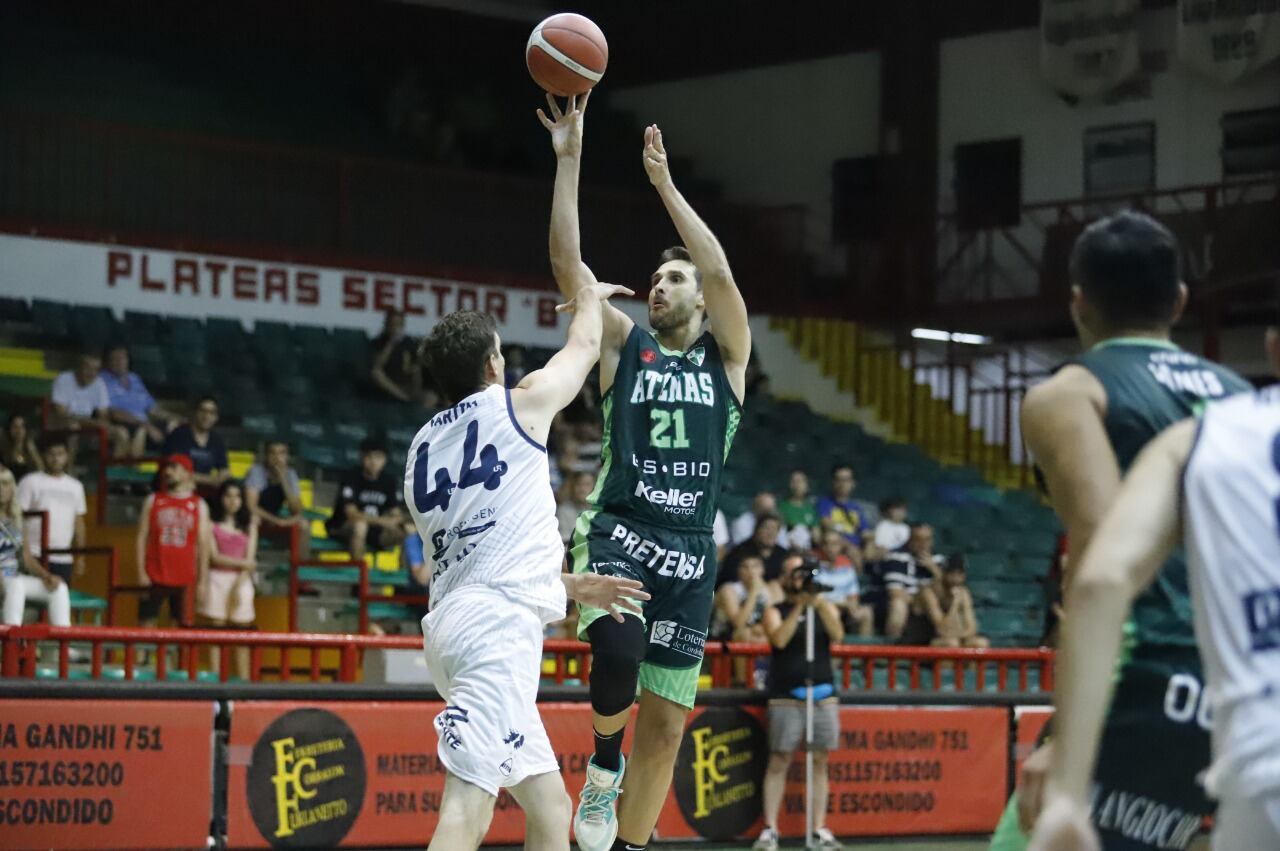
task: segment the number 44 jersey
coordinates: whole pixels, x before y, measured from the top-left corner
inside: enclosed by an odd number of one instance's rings
[[[567,601],[560,577],[563,557],[545,448],[526,435],[516,420],[509,392],[503,386],[493,385],[438,413],[420,429],[410,448],[405,475],[404,496],[424,545],[424,554],[431,569],[430,606],[434,611],[450,594],[470,585],[500,590],[512,600],[530,606],[546,623],[564,618]]]

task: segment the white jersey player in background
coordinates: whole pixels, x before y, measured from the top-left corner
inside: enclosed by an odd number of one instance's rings
[[[447,773],[438,826],[429,846],[434,851],[476,849],[486,834],[499,790],[506,787],[526,813],[526,848],[568,851],[571,804],[536,706],[545,623],[565,617],[567,597],[609,610],[621,621],[620,610],[639,611],[634,601],[648,598],[637,581],[587,574],[562,574],[563,553],[544,444],[554,415],[575,398],[600,353],[603,301],[626,288],[598,284],[582,289],[565,309],[574,313],[565,346],[541,369],[526,376],[515,389],[506,390],[501,345],[492,316],[473,312],[452,313],[439,322],[422,346],[425,364],[452,407],[435,415],[417,434],[410,449],[405,478],[405,497],[431,563],[430,612],[422,621],[427,667],[447,706],[434,720],[439,736],[438,753]]]
[[[1210,795],[1220,801],[1212,837],[1213,851],[1260,851],[1280,848],[1280,389],[1280,384],[1259,392],[1236,395],[1208,407],[1199,422],[1188,420],[1168,428],[1145,449],[1126,478],[1115,504],[1089,546],[1066,601],[1068,620],[1058,660],[1058,681],[1072,683],[1057,703],[1056,742],[1044,802],[1028,851],[1092,851],[1100,846],[1090,822],[1089,784],[1125,620],[1131,601],[1156,575],[1166,556],[1181,540],[1187,547],[1196,636],[1207,682],[1203,696],[1192,686],[1166,698],[1165,713],[1212,716],[1212,763],[1205,780]],[[1165,827],[1158,807],[1126,816],[1141,820],[1154,837]],[[1280,377],[1280,330],[1270,329],[1266,346],[1273,370]]]

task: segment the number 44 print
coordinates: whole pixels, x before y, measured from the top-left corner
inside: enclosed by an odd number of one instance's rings
[[[474,463],[478,441],[478,422],[474,420],[468,424],[464,442],[462,466],[459,480],[455,486],[448,469],[442,467],[434,471],[434,488],[428,492],[427,488],[431,483],[428,479],[429,443],[423,442],[417,450],[414,467],[413,492],[415,507],[421,515],[436,509],[447,510],[455,488],[467,488],[483,484],[486,490],[493,491],[500,487],[501,479],[508,470],[508,465],[500,459],[494,446],[487,443],[480,451],[479,464]]]

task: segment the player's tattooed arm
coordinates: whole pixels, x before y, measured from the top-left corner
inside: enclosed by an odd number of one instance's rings
[[[1031,843],[1031,849],[1054,849],[1067,838],[1088,830],[1088,794],[1126,620],[1133,599],[1152,582],[1180,537],[1181,476],[1194,441],[1195,423],[1189,419],[1164,430],[1139,456],[1086,551],[1067,593],[1066,609],[1073,614],[1064,624],[1057,664],[1058,678],[1055,693],[1055,740],[1044,796],[1044,808]]]
[[[622,622],[626,613],[642,615],[641,602],[649,600],[651,595],[643,590],[642,582],[636,580],[587,572],[574,574],[561,574],[568,598],[608,612],[617,622]]]
[[[713,334],[722,351],[731,383],[740,400],[745,388],[745,371],[751,350],[751,335],[745,302],[734,280],[727,256],[713,232],[676,188],[671,176],[661,130],[654,124],[645,129],[643,162],[650,181],[658,192],[684,245],[688,250],[702,278],[703,293]]]
[[[597,281],[592,271],[583,261],[581,251],[578,200],[584,117],[590,93],[579,97],[569,97],[563,110],[553,95],[546,95],[552,118],[541,109],[537,110],[538,119],[549,132],[557,159],[549,239],[549,253],[553,274],[562,295],[571,300],[583,287],[594,285]],[[633,324],[632,320],[614,307],[606,305],[604,312],[604,346],[620,350]]]
[[[1102,386],[1091,373],[1079,366],[1067,366],[1050,379],[1029,391],[1023,403],[1021,416],[1022,434],[1032,457],[1043,473],[1051,503],[1065,527],[1071,548],[1076,552],[1084,551],[1119,489],[1121,476],[1119,466],[1105,431],[1106,399]]]

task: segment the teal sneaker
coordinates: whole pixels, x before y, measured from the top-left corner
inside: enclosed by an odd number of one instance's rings
[[[610,851],[617,835],[618,827],[616,812],[616,801],[622,791],[621,782],[625,769],[625,758],[621,758],[620,766],[617,772],[606,770],[595,765],[592,758],[586,770],[586,779],[573,823],[575,838],[581,851]]]

